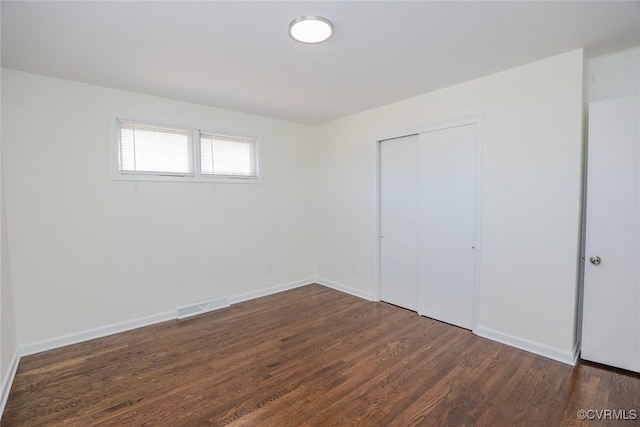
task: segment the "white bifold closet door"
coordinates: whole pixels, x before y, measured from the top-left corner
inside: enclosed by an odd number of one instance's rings
[[[416,311],[420,314],[465,328],[472,329],[475,272],[476,182],[476,124],[470,124],[426,132],[416,135],[381,142],[381,294],[382,300]]]

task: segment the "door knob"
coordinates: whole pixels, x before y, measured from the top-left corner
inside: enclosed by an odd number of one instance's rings
[[[597,265],[601,264],[601,258],[598,256],[591,256],[590,259],[589,259],[592,264]]]

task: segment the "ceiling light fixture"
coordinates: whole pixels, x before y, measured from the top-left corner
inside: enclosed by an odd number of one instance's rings
[[[289,25],[289,35],[295,40],[303,43],[314,44],[323,42],[329,39],[333,33],[333,24],[328,19],[317,16],[303,16],[292,21]]]

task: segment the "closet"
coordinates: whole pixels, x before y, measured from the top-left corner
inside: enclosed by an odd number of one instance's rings
[[[478,122],[473,121],[440,126],[410,135],[380,141],[380,271],[382,300],[414,311],[429,317],[469,329],[473,327],[479,232],[479,153]]]

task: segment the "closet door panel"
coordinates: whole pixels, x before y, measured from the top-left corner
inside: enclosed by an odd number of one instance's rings
[[[472,329],[475,254],[476,184],[476,125],[471,124],[428,132],[420,135],[419,152],[419,178],[418,265],[420,314],[468,329]]]
[[[418,136],[414,135],[381,142],[381,179],[381,300],[412,310],[417,312],[418,276],[418,163],[417,157],[418,149]]]

